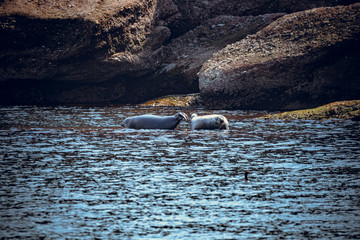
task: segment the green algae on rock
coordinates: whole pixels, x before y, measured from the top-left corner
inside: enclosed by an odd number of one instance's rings
[[[172,95],[166,96],[148,101],[140,105],[149,106],[174,106],[179,107],[192,106],[196,106],[201,105],[200,100],[200,95],[198,94],[190,94],[186,95]]]
[[[272,114],[266,115],[260,118],[267,119],[294,120],[317,120],[340,119],[348,119],[358,121],[360,121],[360,100],[353,100],[351,101],[341,101],[335,102],[321,106],[316,108],[299,110],[280,113],[276,114]]]

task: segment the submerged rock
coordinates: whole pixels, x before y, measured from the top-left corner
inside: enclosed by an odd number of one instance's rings
[[[356,99],[360,96],[360,38],[360,3],[354,5],[314,9],[283,16],[257,33],[227,47],[212,56],[210,60],[204,64],[199,74],[199,86],[202,98],[207,106],[212,108],[239,109],[253,109],[288,110],[312,107],[335,100]]]
[[[267,115],[260,118],[269,119],[294,120],[317,120],[340,119],[348,119],[358,121],[360,121],[360,100],[355,100],[351,101],[341,101],[328,104],[315,108],[311,109],[297,110],[295,111],[285,112],[277,114]]]

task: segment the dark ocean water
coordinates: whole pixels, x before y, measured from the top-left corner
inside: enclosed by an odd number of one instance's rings
[[[229,119],[230,131],[191,131],[189,122],[182,122],[177,130],[134,130],[121,128],[121,122],[125,117],[149,113],[165,115],[172,115],[182,109],[127,106],[119,107],[60,106],[54,107],[16,106],[12,107],[0,107],[0,234],[1,238],[58,239],[280,239],[360,239],[360,123],[349,121],[279,121],[261,120],[253,118],[263,112],[245,111],[206,111],[202,109],[183,109],[187,114],[221,113]],[[251,171],[248,182],[244,180],[244,171]]]

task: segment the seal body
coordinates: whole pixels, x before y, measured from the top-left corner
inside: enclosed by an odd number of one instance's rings
[[[154,115],[143,115],[126,118],[123,122],[123,124],[126,128],[141,129],[175,129],[182,120],[188,120],[187,114],[180,112],[172,116],[163,116],[165,117]]]
[[[197,116],[197,114],[192,114],[191,117],[191,128],[192,130],[205,129],[224,129],[229,130],[229,124],[227,119],[223,115],[219,115],[215,114],[211,115]]]

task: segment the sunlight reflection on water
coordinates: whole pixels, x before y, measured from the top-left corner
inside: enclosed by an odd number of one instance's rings
[[[147,113],[173,115],[179,110],[174,108],[124,107],[87,107],[83,106],[39,107],[18,107],[0,107],[0,159],[1,203],[0,236],[7,238],[79,238],[84,239],[103,238],[124,239],[128,238],[143,239],[159,238],[164,239],[232,239],[281,238],[344,239],[359,238],[360,221],[359,186],[360,132],[359,123],[348,121],[299,121],[289,122],[252,119],[262,112],[240,111],[207,111],[202,109],[184,110],[189,116],[193,111],[200,114],[216,112],[224,115],[229,119],[230,131],[190,131],[189,123],[183,122],[176,131],[123,129],[120,124],[125,117]],[[244,181],[244,170],[250,170],[249,181]]]

